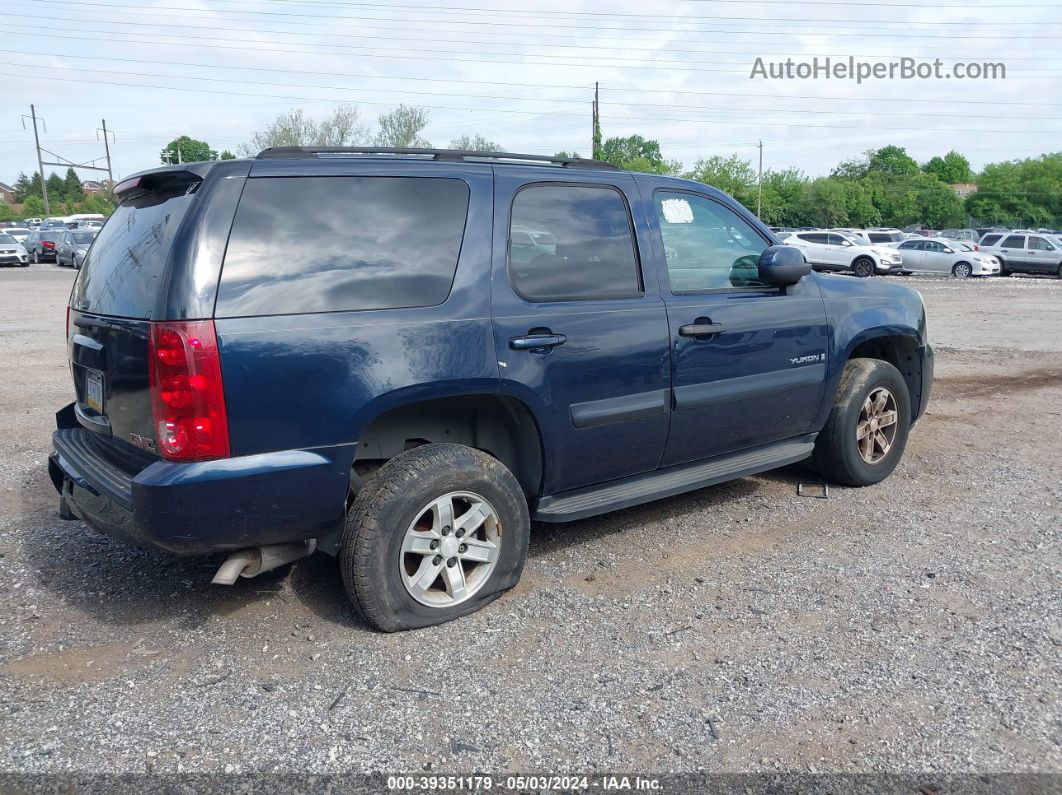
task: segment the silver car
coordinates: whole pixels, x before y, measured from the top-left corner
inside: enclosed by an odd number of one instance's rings
[[[32,232],[32,230],[27,227],[8,227],[0,230],[0,233],[9,235],[17,240],[22,245]]]
[[[938,238],[922,238],[903,241],[897,245],[897,249],[903,256],[904,270],[914,272],[952,274],[958,278],[999,275],[1001,267],[998,259],[990,254],[973,250],[973,246],[961,241],[955,241]]]
[[[29,266],[29,258],[26,250],[18,240],[5,232],[0,232],[0,265],[13,265],[25,267]]]
[[[72,230],[60,233],[56,246],[56,260],[59,265],[70,264],[74,269],[79,269],[91,244],[98,233],[98,229],[89,228]]]

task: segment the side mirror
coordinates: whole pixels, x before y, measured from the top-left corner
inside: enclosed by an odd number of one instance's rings
[[[803,253],[794,247],[782,245],[776,245],[768,248],[761,253],[758,263],[758,274],[759,280],[767,284],[782,286],[792,285],[797,283],[811,272],[811,267],[805,259]]]
[[[955,253],[954,249],[953,249],[949,247],[945,247],[942,253],[951,254]]]

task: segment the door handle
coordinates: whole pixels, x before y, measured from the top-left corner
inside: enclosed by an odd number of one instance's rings
[[[725,326],[711,322],[705,323],[696,323],[684,325],[679,328],[679,332],[680,336],[693,337],[708,336],[720,333],[725,330]]]
[[[509,347],[513,350],[526,350],[530,351],[548,349],[564,344],[567,338],[562,334],[543,333],[539,334],[530,334],[509,339]]]

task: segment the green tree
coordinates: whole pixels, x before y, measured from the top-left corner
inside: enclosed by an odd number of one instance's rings
[[[821,177],[806,184],[801,200],[801,214],[808,224],[823,227],[846,226],[848,222],[844,181],[829,177]]]
[[[0,200],[0,221],[12,221],[17,220],[18,217],[13,208],[7,203]]]
[[[768,170],[763,174],[761,220],[770,225],[783,226],[796,226],[803,225],[800,202],[807,179],[799,170],[790,168],[778,171]]]
[[[330,115],[319,121],[308,117],[300,107],[281,114],[267,127],[251,136],[249,141],[237,147],[238,153],[244,156],[254,156],[265,148],[287,146],[350,146],[368,143],[368,129],[360,122],[360,114],[356,106],[344,105],[334,109]]]
[[[973,180],[973,174],[968,158],[953,150],[942,157],[934,156],[922,168],[925,173],[934,175],[947,184],[968,183]]]
[[[747,207],[754,210],[756,205],[756,171],[752,166],[751,161],[740,158],[736,153],[728,157],[724,157],[716,155],[696,162],[693,169],[685,174],[685,177],[716,188],[730,195]]]
[[[903,147],[889,145],[876,150],[867,151],[867,173],[878,173],[896,176],[912,176],[919,173],[919,168],[915,160],[908,155]]]
[[[463,151],[488,152],[499,152],[504,151],[502,146],[492,141],[477,133],[471,136],[466,134],[451,141],[449,148],[454,150]]]
[[[431,143],[421,136],[429,121],[428,109],[414,106],[400,105],[393,110],[380,116],[378,120],[379,130],[373,142],[379,146],[403,148],[431,148]]]
[[[211,161],[219,159],[217,151],[212,149],[207,142],[194,139],[186,135],[182,135],[168,143],[160,153],[160,159],[163,164],[171,164],[187,162]]]
[[[236,155],[227,149],[220,152],[219,159],[222,160],[229,160],[236,159]]]
[[[55,204],[60,203],[66,199],[66,184],[62,178],[57,174],[53,172],[47,177],[46,184],[50,204]]]
[[[554,154],[554,158],[559,160],[574,159],[584,159],[579,153],[574,151],[570,152],[564,151],[560,151]]]
[[[681,169],[681,164],[676,161],[666,161],[663,157],[659,144],[656,140],[646,139],[638,134],[625,137],[613,137],[605,140],[599,149],[598,158],[626,170],[669,175],[678,173]]]
[[[29,195],[33,192],[32,188],[32,184],[30,180],[24,172],[21,171],[14,185],[14,197],[15,203],[21,204],[25,199]]]
[[[873,226],[881,223],[880,213],[873,203],[871,194],[864,185],[862,181],[850,180],[842,180],[844,190],[845,208],[848,224],[861,227]]]
[[[1004,223],[1011,226],[1062,226],[1062,152],[1031,158],[987,165],[979,176],[977,192],[967,199],[966,208],[973,217],[984,223]]]
[[[45,213],[43,198],[37,195],[30,195],[24,200],[22,211],[24,217],[43,217]]]
[[[72,167],[67,170],[64,181],[65,189],[65,194],[69,200],[77,200],[83,197],[84,193],[82,183],[75,170]]]

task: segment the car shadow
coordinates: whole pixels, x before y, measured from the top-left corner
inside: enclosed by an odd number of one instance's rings
[[[110,626],[138,626],[170,621],[189,631],[201,627],[214,618],[262,613],[273,599],[294,598],[310,617],[353,630],[372,631],[351,606],[345,592],[337,559],[322,553],[229,586],[213,586],[209,580],[226,555],[183,557],[150,548],[133,547],[99,533],[79,521],[62,521],[42,496],[54,491],[45,476],[25,480],[24,513],[12,529],[22,540],[19,558],[32,573],[35,586],[53,593],[63,604]],[[566,524],[533,522],[529,550],[530,561],[615,534],[634,532],[664,518],[674,519],[752,496],[761,487],[755,478],[743,478],[669,498]],[[756,476],[792,486],[815,478],[806,465],[800,464]]]

